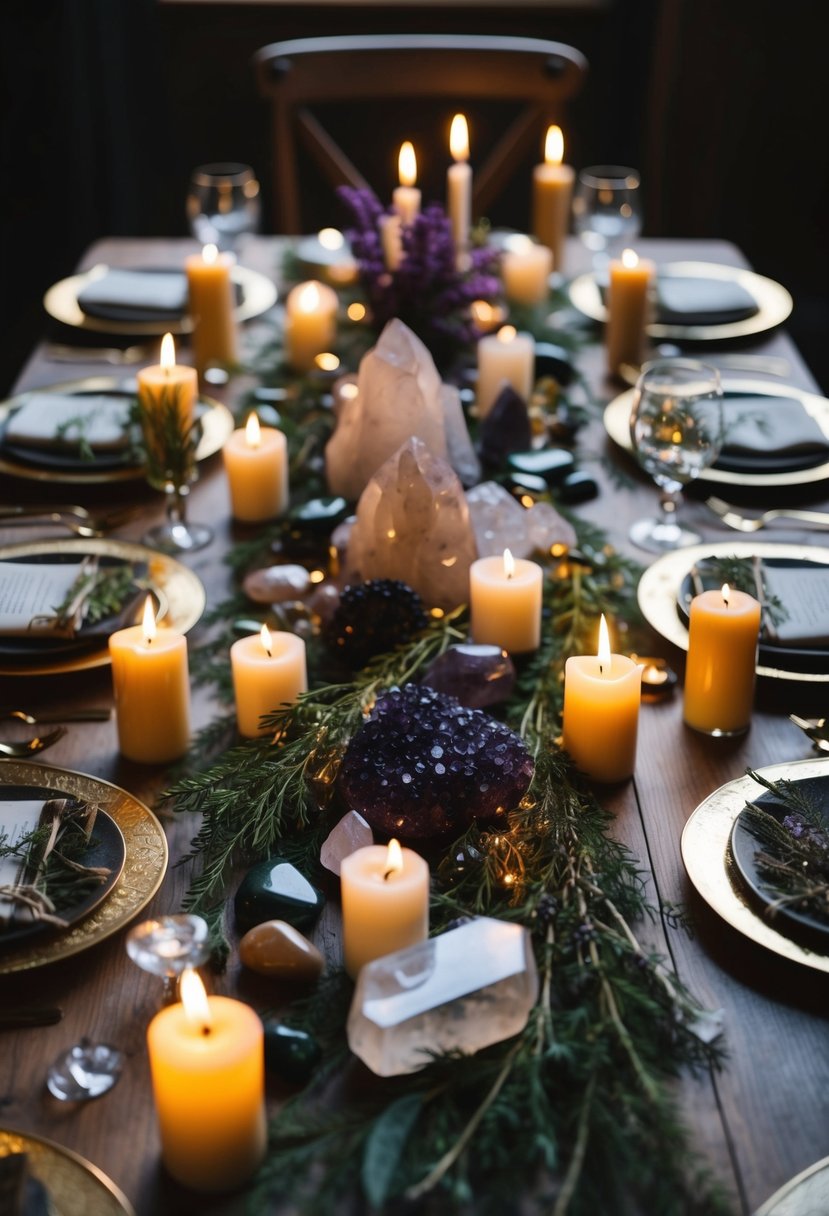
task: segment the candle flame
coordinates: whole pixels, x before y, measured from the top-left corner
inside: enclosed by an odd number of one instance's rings
[[[259,635],[263,647],[269,657],[272,657],[273,654],[271,633],[266,624],[263,624]]]
[[[171,333],[166,333],[161,341],[160,366],[165,369],[169,369],[175,366],[175,346],[173,337]]]
[[[638,255],[632,249],[625,249],[622,253],[621,257],[622,265],[629,269],[632,269],[638,266],[639,262]]]
[[[512,325],[505,325],[498,330],[497,335],[498,340],[504,343],[509,343],[513,341],[517,334],[517,330]]]
[[[185,1014],[189,1022],[202,1028],[205,1032],[209,1029],[212,1019],[206,992],[202,981],[196,970],[187,967],[182,973],[180,980],[180,995]]]
[[[209,243],[202,249],[202,257],[204,262],[209,265],[216,264],[218,257],[218,248],[214,243]]]
[[[256,449],[260,447],[261,443],[261,429],[259,419],[256,413],[252,411],[248,416],[245,430],[246,442],[248,447]]]
[[[331,227],[327,227],[319,231],[318,235],[318,239],[323,248],[331,251],[335,251],[343,247],[345,239],[341,231]]]
[[[564,148],[563,133],[558,125],[553,124],[549,126],[546,134],[545,145],[545,163],[552,165],[559,165],[563,162]]]
[[[157,632],[157,628],[152,598],[149,594],[146,598],[145,603],[142,621],[142,627],[144,635],[144,639],[147,644],[151,643],[155,639]]]
[[[722,597],[727,608],[730,602],[730,598],[731,592],[730,587],[728,583],[724,583],[721,590]]]
[[[319,309],[321,302],[320,284],[315,280],[311,280],[297,288],[297,295],[296,299],[298,311],[309,314],[313,313]]]
[[[467,120],[464,115],[459,113],[453,117],[450,130],[450,152],[454,160],[464,162],[469,159],[469,144]]]
[[[405,141],[400,148],[398,164],[400,185],[407,187],[415,186],[417,174],[416,158],[414,148],[410,141]]]
[[[397,839],[393,838],[388,842],[386,863],[384,875],[384,879],[388,879],[391,874],[403,871],[403,860],[401,847]]]
[[[512,554],[508,547],[504,551],[503,556],[504,574],[507,579],[513,578],[515,571],[515,562]]]
[[[598,655],[600,673],[604,673],[606,665],[609,668],[611,660],[611,654],[608,628],[604,614],[602,614],[600,620],[599,632]]]

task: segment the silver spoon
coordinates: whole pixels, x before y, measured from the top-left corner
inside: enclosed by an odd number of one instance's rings
[[[43,736],[36,736],[30,740],[17,743],[0,742],[0,755],[13,758],[23,758],[37,753],[51,746],[67,733],[65,727],[59,727]]]

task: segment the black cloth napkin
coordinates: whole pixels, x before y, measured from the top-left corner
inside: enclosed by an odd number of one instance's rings
[[[186,274],[177,271],[109,269],[104,275],[91,281],[78,293],[78,303],[83,312],[91,316],[110,320],[129,321],[178,321],[186,313],[188,301],[188,288]]]
[[[717,325],[743,320],[755,315],[760,309],[753,296],[738,283],[725,280],[691,277],[657,276],[657,320],[663,324],[691,326],[696,325]]]
[[[738,472],[786,472],[815,466],[829,459],[829,439],[799,399],[762,394],[725,393],[723,410],[725,441],[715,464],[715,468]]]
[[[763,638],[767,643],[792,649],[829,647],[829,566],[814,564],[784,566],[761,562],[761,576],[766,600],[773,610],[764,614]],[[773,611],[777,604],[779,611]]]

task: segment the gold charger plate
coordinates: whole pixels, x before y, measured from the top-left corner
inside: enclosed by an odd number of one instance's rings
[[[92,913],[61,933],[0,953],[0,976],[25,971],[73,956],[108,938],[132,921],[150,901],[163,881],[168,862],[167,842],[162,826],[149,808],[128,792],[109,782],[82,773],[24,761],[0,759],[0,795],[4,785],[30,786],[73,796],[84,801],[98,803],[117,824],[125,841],[125,862],[120,878],[107,898]]]
[[[664,264],[658,267],[657,272],[660,277],[673,277],[715,279],[738,284],[748,291],[758,305],[758,311],[751,317],[738,321],[708,325],[681,325],[652,322],[647,327],[647,333],[654,339],[683,339],[687,341],[708,341],[738,338],[766,331],[784,322],[792,312],[793,300],[789,292],[777,282],[747,269],[715,263],[689,261]],[[593,320],[604,323],[607,319],[607,311],[594,274],[589,273],[576,277],[568,286],[570,301],[576,309]]]
[[[813,466],[778,472],[738,472],[709,467],[702,470],[696,481],[703,483],[736,487],[771,489],[808,485],[829,478],[829,460]],[[829,399],[790,385],[776,385],[769,382],[726,378],[722,381],[725,392],[777,397],[785,396],[799,399],[829,440]],[[624,450],[633,455],[633,449],[629,426],[631,409],[635,390],[630,388],[615,398],[606,406],[603,417],[605,431],[613,441]]]
[[[742,893],[736,873],[732,882],[729,840],[733,824],[747,802],[756,798],[763,789],[750,777],[744,776],[719,787],[695,809],[686,823],[681,838],[681,853],[689,879],[705,902],[730,925],[752,941],[788,959],[829,974],[829,956],[809,950],[776,930],[750,907]],[[759,774],[771,781],[783,779],[790,780],[829,776],[829,758],[782,763],[758,769]]]
[[[829,1156],[818,1161],[788,1181],[776,1192],[756,1211],[755,1216],[821,1216],[829,1211]]]
[[[683,650],[688,650],[688,630],[677,612],[677,598],[683,580],[694,564],[707,558],[783,558],[829,565],[829,548],[794,544],[760,542],[752,540],[704,543],[661,555],[644,572],[639,582],[637,593],[638,603],[645,619],[661,636]],[[829,672],[793,672],[774,667],[758,664],[757,675],[774,679],[823,684],[829,683]]]
[[[30,1174],[46,1188],[51,1204],[58,1216],[135,1216],[134,1209],[125,1195],[100,1169],[76,1153],[48,1139],[26,1132],[0,1127],[0,1158],[21,1152],[27,1155]]]
[[[49,315],[59,322],[86,331],[127,336],[160,336],[167,332],[179,335],[192,333],[193,321],[187,314],[179,320],[153,321],[122,321],[90,316],[83,312],[78,302],[79,293],[92,281],[106,273],[109,267],[100,264],[86,272],[70,276],[52,285],[44,295],[44,308]],[[231,278],[242,290],[242,300],[233,312],[236,322],[242,322],[261,315],[274,305],[277,299],[276,285],[265,275],[236,264],[231,271]]]
[[[117,558],[134,563],[147,563],[151,587],[159,592],[159,601],[167,609],[159,619],[159,628],[171,628],[186,634],[200,619],[206,605],[206,594],[203,584],[194,572],[170,556],[136,543],[106,538],[72,538],[25,542],[0,546],[0,560],[31,558],[51,554],[92,554]],[[100,649],[62,658],[44,653],[42,657],[33,656],[30,663],[9,664],[0,659],[0,675],[32,676],[70,673],[108,665],[111,659],[105,642]]]
[[[146,471],[140,464],[102,470],[39,466],[16,460],[0,448],[0,471],[25,480],[72,485],[91,485],[142,479]],[[198,403],[205,408],[199,417],[202,433],[196,452],[196,461],[202,461],[219,452],[235,427],[233,415],[225,404],[200,394]],[[33,393],[53,392],[68,393],[105,393],[124,390],[131,380],[110,376],[96,376],[77,380],[61,382],[19,394],[0,403],[0,429],[11,413],[22,406]]]

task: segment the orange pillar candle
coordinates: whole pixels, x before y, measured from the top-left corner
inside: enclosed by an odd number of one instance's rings
[[[524,305],[533,305],[545,301],[549,295],[549,281],[553,266],[553,254],[546,245],[537,243],[526,236],[520,234],[508,238],[501,256],[501,275],[506,296],[511,302]]]
[[[419,213],[421,202],[421,191],[416,187],[417,167],[414,147],[410,141],[405,141],[401,146],[398,159],[399,186],[394,189],[392,196],[392,203],[403,224],[411,224]]]
[[[287,508],[289,496],[287,442],[285,435],[275,428],[261,426],[256,413],[249,414],[245,428],[235,429],[223,447],[223,459],[231,496],[231,509],[234,519],[248,523],[263,522],[283,514]]]
[[[264,1157],[266,1146],[266,1117],[264,1097],[264,1037],[261,1019],[247,1004],[221,996],[207,996],[196,972],[186,970],[181,979],[182,1002],[163,1008],[148,1026],[147,1039],[154,1098],[159,1125],[163,1163],[170,1174],[185,1187],[202,1192],[223,1192],[238,1188],[254,1174]]]
[[[641,688],[641,668],[629,657],[611,653],[606,622],[601,616],[598,656],[573,656],[566,660],[563,717],[563,745],[579,769],[596,782],[611,783],[627,779],[634,773]]]
[[[354,979],[363,965],[375,959],[421,942],[427,938],[429,922],[429,867],[425,860],[413,850],[401,848],[395,839],[386,846],[366,846],[344,858],[341,864],[341,885],[345,968]]]
[[[391,272],[395,272],[399,267],[403,259],[402,224],[400,216],[395,212],[394,214],[382,215],[379,219],[381,240],[385,266]]]
[[[295,702],[299,694],[307,691],[306,649],[304,641],[294,634],[287,632],[271,632],[263,625],[261,633],[238,639],[231,647],[230,654],[238,730],[243,737],[254,738],[268,732],[261,724],[262,716]]]
[[[742,734],[750,725],[754,692],[757,650],[761,619],[761,605],[754,597],[724,584],[721,591],[711,590],[694,597],[690,607],[688,655],[686,666],[684,701],[684,721],[699,732],[720,736]]]
[[[454,241],[457,249],[462,250],[468,246],[471,223],[472,171],[468,162],[469,152],[468,125],[464,115],[458,114],[453,118],[450,130],[450,152],[454,162],[447,171],[447,212],[451,222]]]
[[[608,316],[606,329],[607,366],[610,373],[615,376],[623,363],[637,368],[641,364],[650,309],[650,300],[655,272],[654,264],[646,259],[640,259],[633,250],[625,249],[620,258],[610,261],[607,306]]]
[[[296,371],[307,371],[312,369],[319,354],[330,351],[334,344],[336,336],[337,295],[332,288],[316,280],[311,280],[293,287],[286,299],[285,337],[286,359]]]
[[[513,326],[502,326],[496,333],[481,338],[477,344],[478,376],[476,398],[478,416],[481,420],[487,415],[504,385],[508,384],[528,402],[533,385],[535,362],[535,344],[531,335],[517,332]]]
[[[168,332],[162,339],[159,364],[140,369],[137,373],[138,394],[145,410],[161,409],[166,401],[171,402],[175,400],[184,426],[189,427],[192,421],[193,413],[198,394],[198,381],[196,368],[176,363],[174,339]]]
[[[195,365],[201,373],[212,364],[231,365],[237,362],[237,332],[234,314],[235,302],[231,271],[234,261],[232,255],[219,252],[215,245],[208,244],[201,253],[187,258],[185,264],[189,294],[189,309],[193,324],[192,343]]]
[[[511,653],[524,653],[537,649],[540,643],[543,571],[537,563],[523,559],[514,559],[508,548],[501,557],[491,556],[476,560],[470,567],[470,592],[471,636],[474,643],[497,645]]]
[[[132,761],[151,764],[165,763],[181,757],[188,749],[190,737],[190,696],[187,642],[183,635],[171,629],[157,629],[151,598],[147,596],[142,624],[117,631],[110,636],[108,645],[111,658],[119,747],[122,754]]]
[[[545,140],[545,162],[536,166],[533,172],[533,207],[532,232],[541,243],[552,250],[554,271],[563,272],[565,245],[569,224],[574,177],[573,167],[563,163],[564,145],[561,128],[552,124],[548,129]]]

